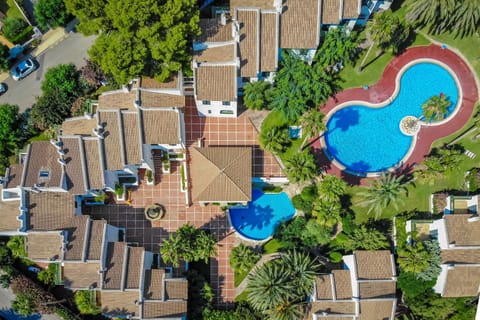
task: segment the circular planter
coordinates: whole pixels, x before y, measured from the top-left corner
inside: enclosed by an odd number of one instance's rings
[[[416,117],[412,116],[405,116],[400,122],[400,129],[402,133],[408,136],[412,136],[416,135],[419,131],[421,126],[420,127],[420,122]]]
[[[154,221],[155,221],[159,220],[163,218],[165,214],[165,210],[164,207],[158,204],[154,204],[146,208],[145,209],[144,213],[147,220]]]

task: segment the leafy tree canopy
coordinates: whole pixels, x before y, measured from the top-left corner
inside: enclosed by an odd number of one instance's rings
[[[49,27],[54,28],[61,26],[65,26],[68,21],[69,16],[66,9],[65,4],[63,0],[40,0],[35,3],[34,8],[34,12],[35,18],[39,26],[44,29],[48,29]]]
[[[29,316],[37,312],[34,301],[30,295],[28,294],[22,294],[24,293],[17,295],[15,299],[12,304],[12,309],[17,313],[25,317]]]
[[[344,250],[346,252],[350,252],[361,249],[366,250],[376,250],[388,248],[389,243],[385,235],[376,229],[364,227],[363,225],[353,230],[351,233],[344,233],[340,241],[336,241],[332,243],[332,247]]]
[[[74,64],[70,63],[71,64],[61,64],[52,68],[48,69],[45,74],[45,78],[41,85],[42,92],[46,94],[57,89],[59,94],[61,94],[63,98],[68,99],[72,99],[78,97],[82,91],[82,86],[80,80],[80,73],[76,69]]]
[[[83,314],[96,315],[100,313],[100,309],[96,304],[95,291],[91,290],[79,290],[75,293],[74,300],[76,305],[79,311]]]
[[[247,83],[244,87],[243,100],[244,103],[247,108],[252,109],[259,110],[265,108],[267,103],[267,91],[271,85],[268,81],[257,81],[255,82],[251,82]]]
[[[12,40],[28,26],[27,22],[24,20],[20,18],[15,17],[7,16],[3,21],[2,33],[7,39]]]
[[[359,41],[358,34],[353,31],[347,34],[345,28],[332,28],[327,32],[326,37],[316,54],[315,58],[318,63],[328,67],[335,65],[337,63],[342,63],[346,62],[353,64],[356,60],[360,51],[358,47]]]
[[[389,9],[380,13],[376,13],[373,19],[367,23],[367,29],[373,41],[377,42],[379,47],[383,50],[391,50],[395,55],[404,49],[405,45],[411,34],[411,27],[404,21],[403,21]]]
[[[85,34],[100,34],[89,53],[93,61],[99,64],[103,71],[111,75],[117,83],[124,84],[136,76],[143,75],[153,76],[160,81],[165,81],[175,72],[190,64],[190,42],[192,38],[200,33],[198,8],[196,0],[148,0],[142,1],[126,0],[105,2],[98,0],[65,0],[67,9],[80,20],[79,30]]]
[[[9,248],[12,253],[13,256],[19,258],[26,257],[25,245],[24,240],[25,238],[22,236],[12,236],[7,243],[7,247]]]
[[[9,65],[9,63],[7,59],[9,56],[9,48],[6,46],[2,44],[0,44],[0,70],[3,71],[8,71]]]

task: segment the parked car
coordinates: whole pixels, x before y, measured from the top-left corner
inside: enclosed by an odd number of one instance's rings
[[[6,92],[7,91],[7,87],[6,84],[2,83],[0,83],[0,95]]]
[[[28,269],[28,271],[38,274],[41,270],[38,268],[33,266],[29,266]]]
[[[22,61],[15,66],[11,71],[12,78],[17,81],[27,76],[33,72],[38,68],[38,62],[33,59],[29,58]]]

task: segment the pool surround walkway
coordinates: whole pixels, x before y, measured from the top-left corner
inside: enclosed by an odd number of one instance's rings
[[[389,102],[396,94],[399,89],[397,84],[399,73],[415,60],[426,59],[435,61],[448,68],[453,74],[459,86],[459,104],[455,114],[449,117],[448,121],[432,125],[422,125],[410,154],[399,169],[406,170],[423,161],[424,157],[428,155],[434,141],[459,131],[467,122],[473,113],[475,105],[479,97],[476,79],[472,71],[464,60],[454,52],[436,45],[431,45],[410,48],[395,58],[387,65],[380,80],[366,90],[362,88],[355,88],[344,90],[328,100],[326,104],[321,107],[321,111],[328,115],[341,106],[350,105],[354,100],[369,105],[377,105]],[[367,179],[352,175],[333,164],[324,153],[321,138],[311,142],[311,146],[316,157],[323,170],[327,173],[339,176],[353,184],[365,184]]]

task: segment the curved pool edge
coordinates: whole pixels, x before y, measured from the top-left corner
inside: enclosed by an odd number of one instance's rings
[[[477,80],[468,62],[464,61],[462,57],[451,50],[442,48],[434,44],[426,46],[419,46],[410,48],[389,62],[379,80],[367,90],[360,88],[350,88],[340,92],[320,107],[328,115],[333,108],[346,103],[350,103],[354,100],[366,103],[377,104],[388,100],[395,92],[397,74],[404,66],[413,61],[421,59],[431,59],[446,65],[454,74],[462,95],[459,100],[460,105],[456,114],[446,123],[435,125],[422,126],[422,130],[418,133],[415,148],[411,148],[408,159],[400,167],[411,166],[422,161],[425,155],[429,154],[433,142],[441,138],[455,133],[461,130],[473,114],[475,104],[479,99],[479,93],[477,85]],[[339,168],[335,165],[329,165],[332,163],[323,152],[322,138],[312,141],[312,147],[316,151],[316,157],[326,173],[336,175],[345,179],[353,184],[366,184],[367,180],[360,176],[353,175]]]

